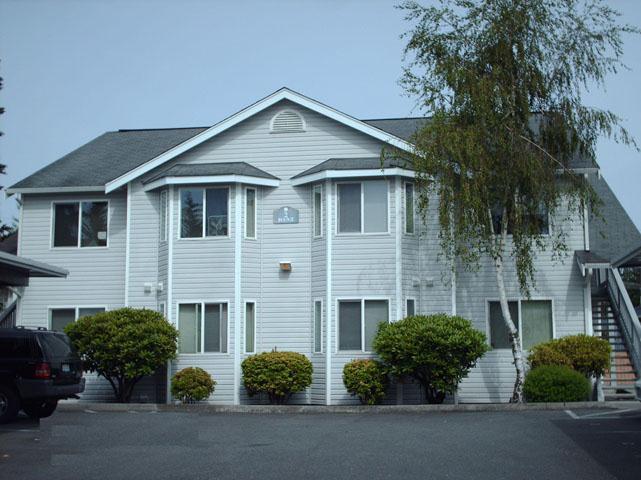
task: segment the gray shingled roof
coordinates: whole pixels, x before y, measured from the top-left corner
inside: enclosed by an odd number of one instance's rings
[[[228,175],[241,175],[253,177],[279,180],[279,178],[272,175],[245,162],[223,162],[221,163],[178,164],[177,164],[143,181],[143,183],[147,184],[165,177],[211,176]]]
[[[406,162],[398,159],[385,159],[382,165],[380,157],[369,157],[365,158],[331,158],[292,177],[293,179],[303,177],[324,171],[331,170],[352,170],[371,169],[392,168],[397,167],[402,168],[406,168]]]
[[[594,253],[612,262],[616,261],[641,246],[641,234],[603,177],[596,174],[589,174],[588,179],[603,203],[601,207],[601,219],[591,216],[589,224],[590,250]]]
[[[411,140],[411,136],[429,119],[424,117],[412,117],[408,118],[377,119],[363,120],[363,122],[403,139],[407,141]]]
[[[66,277],[69,272],[65,269],[42,262],[4,252],[0,251],[0,266],[7,268],[15,269],[29,274],[32,277]]]
[[[15,184],[10,188],[69,187],[102,186],[201,132],[207,128],[197,128],[137,130],[126,130],[107,132]]]

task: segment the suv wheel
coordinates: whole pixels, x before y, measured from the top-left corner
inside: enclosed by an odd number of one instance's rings
[[[18,396],[12,388],[6,385],[0,385],[0,424],[6,423],[12,421],[17,415],[20,408],[20,401]]]
[[[22,408],[29,417],[37,419],[41,418],[45,418],[51,416],[57,407],[58,400],[52,399],[45,400],[41,400],[23,401]]]

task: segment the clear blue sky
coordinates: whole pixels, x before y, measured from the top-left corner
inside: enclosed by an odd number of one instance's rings
[[[398,36],[408,28],[400,11],[393,9],[394,1],[374,0],[321,0],[232,1],[74,0],[0,0],[0,73],[6,85],[0,93],[0,102],[7,110],[0,118],[0,162],[8,165],[8,174],[0,182],[8,186],[102,133],[120,128],[208,126],[284,85],[359,118],[395,117],[420,114],[398,86],[403,42]],[[641,142],[641,37],[627,37],[625,60],[632,69],[608,80],[608,91],[589,94],[587,104],[612,109],[626,119],[626,126]],[[599,143],[599,159],[604,175],[637,225],[641,229],[641,154],[607,141]],[[641,25],[641,3],[637,0],[611,0],[629,24]],[[16,212],[13,200],[0,199],[0,215],[8,221]]]

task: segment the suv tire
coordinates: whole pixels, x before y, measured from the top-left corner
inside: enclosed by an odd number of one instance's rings
[[[14,389],[7,385],[0,384],[0,424],[7,423],[15,419],[20,409],[20,400]]]
[[[23,401],[22,410],[30,417],[36,419],[45,418],[51,416],[57,407],[58,400],[47,399],[45,400],[37,400]]]

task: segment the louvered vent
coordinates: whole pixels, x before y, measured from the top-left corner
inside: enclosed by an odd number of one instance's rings
[[[305,123],[303,117],[299,114],[290,110],[286,110],[281,112],[280,112],[273,117],[271,124],[271,130],[275,133],[298,132],[303,132],[305,129]]]

